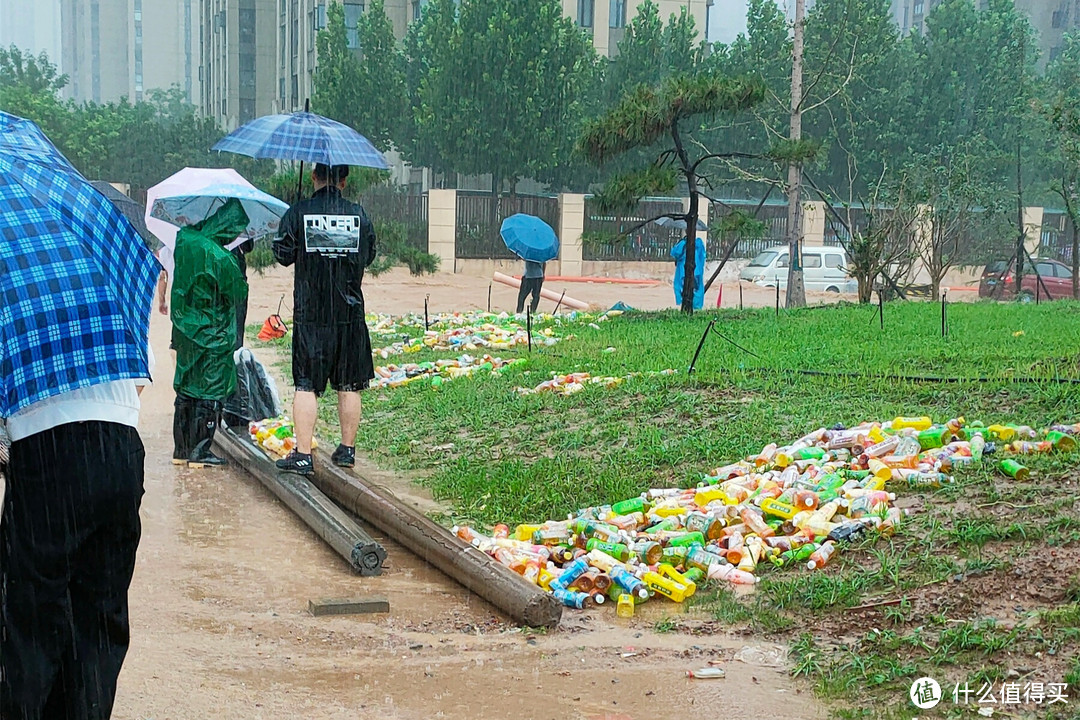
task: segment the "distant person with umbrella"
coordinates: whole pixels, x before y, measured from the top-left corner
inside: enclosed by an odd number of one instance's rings
[[[278,239],[273,245],[275,257],[283,266],[295,265],[293,334],[294,424],[298,447],[277,465],[282,471],[308,476],[314,473],[312,446],[319,396],[328,384],[337,391],[341,441],[332,455],[332,462],[341,467],[355,466],[355,441],[362,412],[360,393],[375,376],[362,289],[363,271],[375,260],[377,237],[364,209],[342,197],[350,165],[388,170],[389,164],[369,141],[350,127],[307,111],[265,116],[245,124],[218,142],[213,149],[260,158],[301,161],[301,179],[304,161],[316,163],[312,177],[315,189],[313,196],[294,205],[282,219]]]
[[[172,295],[173,344],[176,351],[173,463],[196,468],[225,465],[226,461],[212,453],[210,448],[221,417],[224,402],[236,391],[237,375],[233,355],[237,345],[237,307],[247,300],[248,287],[235,256],[224,247],[243,233],[250,221],[240,200],[230,198],[205,220],[180,230],[176,236],[174,277]]]
[[[109,719],[117,680],[129,643],[127,595],[141,533],[139,510],[144,490],[144,450],[137,429],[140,408],[137,383],[148,378],[148,312],[160,266],[127,220],[71,166],[32,122],[0,112],[0,298],[0,412],[11,440],[0,532],[0,717],[9,720],[48,718]]]
[[[525,214],[516,214],[504,219],[500,229],[500,234],[508,249],[515,253],[525,261],[525,272],[522,278],[518,296],[516,313],[523,313],[526,299],[531,293],[530,313],[535,313],[538,307],[545,275],[546,262],[558,257],[559,243],[555,230],[540,218]]]
[[[695,232],[695,259],[693,309],[698,310],[703,308],[704,302],[704,274],[706,259],[706,247],[704,241]],[[681,307],[685,282],[685,264],[687,248],[687,237],[683,236],[671,249],[670,255],[675,261],[675,270],[673,282],[673,287],[676,305]],[[658,221],[656,225],[686,230],[687,224],[685,220],[675,220],[665,217]],[[707,230],[707,226],[699,220],[697,226],[698,232]]]

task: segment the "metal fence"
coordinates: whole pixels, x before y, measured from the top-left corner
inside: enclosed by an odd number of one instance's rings
[[[1072,246],[1071,231],[1068,221],[1068,216],[1065,211],[1057,210],[1044,210],[1043,223],[1038,253],[1039,257],[1059,260],[1068,263],[1072,262]]]
[[[558,198],[554,196],[510,195],[497,196],[487,193],[468,193],[459,191],[457,197],[456,228],[456,256],[461,259],[516,259],[515,255],[507,249],[499,234],[503,219],[518,213],[530,214],[540,218],[558,232],[560,214]]]
[[[755,219],[765,224],[765,232],[760,238],[741,238],[731,257],[735,259],[752,258],[768,248],[786,242],[787,222],[787,205],[779,201],[765,203],[758,212]],[[726,215],[734,211],[740,211],[752,216],[757,208],[757,202],[746,200],[724,200],[723,204],[715,203],[710,204],[709,227],[713,227]],[[708,259],[718,259],[723,253],[729,238],[710,238],[714,241],[708,244]]]
[[[588,261],[645,261],[670,262],[670,250],[685,234],[685,230],[644,221],[668,213],[684,213],[683,202],[680,198],[647,198],[642,200],[632,212],[625,214],[608,214],[600,211],[594,198],[588,196],[585,201],[584,235],[583,239],[582,258]]]
[[[406,240],[408,244],[425,252],[428,250],[428,196],[404,193],[390,188],[376,188],[364,193],[361,202],[373,222],[386,221],[396,222],[404,226],[406,233]]]

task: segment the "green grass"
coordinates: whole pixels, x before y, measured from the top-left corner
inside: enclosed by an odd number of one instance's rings
[[[436,390],[423,383],[367,393],[358,445],[380,464],[412,473],[452,508],[450,521],[519,523],[563,516],[576,508],[628,498],[650,487],[693,486],[707,470],[757,452],[769,441],[789,441],[819,427],[913,414],[1042,425],[1080,420],[1080,385],[1065,382],[1080,379],[1080,303],[1011,304],[963,303],[949,306],[949,337],[941,338],[940,304],[911,302],[887,305],[884,332],[877,325],[876,308],[845,306],[795,311],[717,311],[687,317],[674,313],[631,313],[598,325],[564,323],[553,330],[576,337],[550,348],[491,352],[528,361],[495,377],[456,380]],[[744,597],[723,588],[704,588],[691,605],[734,627],[791,641],[792,672],[811,681],[821,696],[838,700],[837,717],[911,717],[895,710],[916,672],[933,670],[953,679],[1002,676],[1015,662],[1037,667],[1053,658],[1080,657],[1080,575],[1046,553],[1073,550],[1080,541],[1080,515],[1076,508],[1077,455],[1025,457],[1033,477],[1025,485],[1004,479],[989,463],[960,472],[952,487],[902,492],[920,508],[892,538],[872,538],[844,552],[826,572],[764,568],[758,590]],[[1010,592],[1012,572],[1046,572],[1059,587],[1060,603],[1048,601],[1022,617],[1039,619],[1035,626],[1021,625],[1006,599],[992,618],[982,596]],[[611,390],[595,386],[573,396],[519,396],[513,389],[534,386],[555,372],[588,371],[601,376],[670,369],[678,375],[634,378]],[[685,371],[710,319],[726,338],[708,336],[692,376]],[[455,355],[424,350],[389,362],[413,362]],[[655,624],[658,632],[678,632],[680,623],[666,617]],[[322,417],[336,425],[332,394],[323,402]],[[401,334],[372,338],[376,346],[401,339]],[[1076,660],[1058,674],[1080,677]],[[867,702],[892,710],[867,711]],[[423,329],[402,329],[415,338]]]

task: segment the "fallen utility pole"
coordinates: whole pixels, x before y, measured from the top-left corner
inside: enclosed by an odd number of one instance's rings
[[[305,478],[280,472],[262,451],[229,430],[221,429],[215,436],[216,445],[236,467],[241,467],[256,478],[296,514],[321,538],[346,560],[354,571],[364,576],[380,575],[386,556],[385,549],[360,528],[358,524]]]
[[[561,619],[562,607],[552,596],[416,510],[403,503],[391,492],[355,474],[334,466],[325,451],[317,451],[313,482],[324,492],[342,506],[452,579],[504,612],[515,622],[532,627],[555,627]]]

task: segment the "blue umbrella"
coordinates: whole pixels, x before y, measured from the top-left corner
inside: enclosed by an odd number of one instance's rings
[[[218,142],[213,149],[258,158],[305,161],[330,165],[347,165],[389,169],[389,165],[379,151],[362,135],[346,125],[309,112],[299,112],[290,114],[269,115],[258,118],[240,127]]]
[[[506,218],[501,225],[500,234],[508,249],[523,259],[538,262],[545,262],[557,258],[559,250],[559,241],[554,230],[546,222],[535,216],[519,213]]]
[[[257,238],[276,233],[281,218],[289,208],[288,204],[256,188],[235,183],[214,183],[192,191],[176,195],[169,195],[156,198],[152,205],[151,216],[181,227],[200,221],[214,213],[230,198],[238,198],[249,218],[249,224],[245,234],[245,238]]]
[[[80,175],[32,122],[0,111],[0,416],[5,417],[39,400],[95,383],[148,376],[147,345],[150,306],[160,267],[139,235],[118,209]]]

